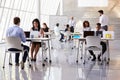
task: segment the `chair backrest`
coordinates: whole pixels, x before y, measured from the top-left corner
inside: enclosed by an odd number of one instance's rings
[[[87,36],[86,39],[87,47],[95,46],[99,48],[101,47],[100,43],[101,41],[100,37],[96,36]]]
[[[21,39],[18,37],[6,37],[7,46],[8,50],[10,48],[15,48],[21,50],[22,50],[21,43]]]

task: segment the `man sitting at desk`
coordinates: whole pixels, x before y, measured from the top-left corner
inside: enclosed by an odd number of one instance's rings
[[[106,43],[102,41],[101,40],[100,44],[102,47],[102,55],[100,53],[98,56],[98,61],[101,61],[101,58],[100,57],[104,54],[107,48],[106,47]],[[97,23],[96,26],[96,32],[99,31],[103,31],[105,30],[101,28],[101,24],[99,23]],[[93,56],[92,61],[95,61],[96,59],[96,57],[93,51],[91,50],[89,50],[90,54]],[[98,36],[99,36],[99,34],[95,35]]]
[[[14,22],[14,26],[8,28],[6,33],[6,37],[19,37],[20,38],[22,42],[26,42],[25,33],[24,35],[23,29],[19,27],[20,25],[20,18],[19,17],[15,17],[13,21]],[[21,68],[24,69],[24,64],[26,61],[26,59],[28,55],[29,51],[29,47],[25,45],[21,44],[21,46],[22,46],[24,50],[26,50],[24,53],[23,58],[22,56]],[[19,66],[19,57],[20,53],[16,53],[15,56],[15,60],[16,66]],[[20,51],[18,49],[10,48],[11,52],[12,50],[15,51]]]

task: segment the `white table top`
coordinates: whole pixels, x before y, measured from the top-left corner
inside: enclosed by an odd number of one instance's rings
[[[53,39],[51,38],[26,38],[26,40],[29,40],[37,42],[38,41],[45,41]]]

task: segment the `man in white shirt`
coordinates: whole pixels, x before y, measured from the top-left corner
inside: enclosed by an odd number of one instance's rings
[[[70,17],[72,18],[68,21],[70,22],[68,23],[71,29],[71,32],[74,32],[74,28],[76,24],[75,19],[74,21],[74,17]]]
[[[104,16],[104,11],[102,10],[100,10],[98,11],[100,15],[99,20],[100,25],[101,23],[102,30],[103,28],[106,32],[108,29],[108,18],[105,14]]]
[[[56,37],[60,37],[60,40],[59,41],[63,42],[62,39],[64,39],[64,36],[61,32],[60,34],[59,24],[58,22],[54,28],[54,32]]]

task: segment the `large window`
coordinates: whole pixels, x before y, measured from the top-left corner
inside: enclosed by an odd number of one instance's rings
[[[36,10],[35,5],[35,1],[37,0],[0,0],[0,41],[5,38],[6,29],[13,24],[13,19],[16,15],[17,16],[21,18],[21,23],[20,27],[24,28],[23,29],[23,30],[27,31],[25,30],[30,30],[30,28],[32,25],[32,20],[36,17],[35,12],[35,8]]]
[[[107,7],[108,5],[108,0],[78,0],[78,6],[81,7]]]

